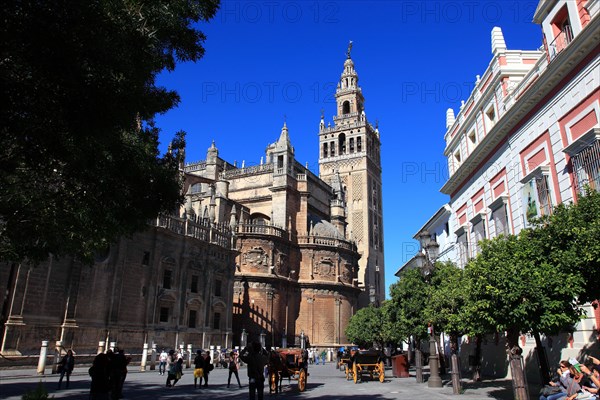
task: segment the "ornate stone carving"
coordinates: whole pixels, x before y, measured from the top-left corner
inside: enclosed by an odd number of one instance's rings
[[[268,254],[264,251],[262,247],[255,246],[243,254],[242,259],[242,264],[251,266],[252,267],[268,267]]]
[[[326,276],[330,276],[335,270],[335,268],[333,260],[329,257],[323,257],[317,264],[314,269],[314,273],[315,275]]]

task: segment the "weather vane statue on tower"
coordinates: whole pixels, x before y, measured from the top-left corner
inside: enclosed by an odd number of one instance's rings
[[[353,42],[351,41],[349,41],[349,42],[346,55],[347,55],[348,60],[349,59],[351,58],[351,54],[352,46]]]

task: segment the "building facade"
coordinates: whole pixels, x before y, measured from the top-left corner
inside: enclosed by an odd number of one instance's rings
[[[541,26],[544,41],[538,51],[508,50],[501,29],[492,29],[492,60],[482,76],[477,76],[475,87],[467,101],[463,102],[457,116],[451,108],[446,113],[445,154],[448,160],[449,178],[440,191],[450,196],[449,235],[455,246],[457,264],[463,266],[480,252],[478,241],[504,234],[515,234],[529,226],[530,218],[550,213],[556,204],[576,201],[586,183],[597,190],[600,186],[600,20],[600,1],[547,0],[539,2],[533,21]],[[561,348],[561,358],[580,355],[581,350],[597,343],[600,333],[600,310],[590,306],[576,331],[556,338],[545,338],[545,345]],[[483,373],[499,375],[508,371],[499,368],[505,357],[504,352],[493,352],[500,344],[497,338],[486,344],[485,354],[497,354],[499,359],[486,362]],[[535,356],[530,353],[535,345],[533,338],[522,336],[525,359]]]
[[[101,341],[107,350],[112,342],[130,352],[140,352],[144,343],[154,344],[159,348],[179,348],[181,344],[205,348],[212,344],[227,346],[232,344],[232,322],[231,315],[235,252],[232,245],[234,239],[229,228],[219,227],[207,221],[194,221],[174,216],[161,216],[151,223],[147,231],[122,239],[97,255],[94,265],[84,265],[75,260],[66,258],[57,260],[50,256],[47,262],[34,266],[23,264],[3,265],[0,269],[0,281],[8,283],[6,315],[1,350],[2,356],[39,354],[41,342],[47,340],[52,348],[56,342],[61,342],[64,349],[72,349],[78,354],[95,354]]]
[[[312,346],[331,347],[348,344],[344,331],[347,324],[358,308],[384,300],[384,279],[379,132],[366,121],[361,93],[349,52],[337,93],[339,107],[335,128],[325,128],[322,120],[319,133],[323,141],[328,134],[334,143],[321,158],[321,178],[296,161],[288,127],[285,123],[276,141],[268,146],[259,166],[238,166],[221,159],[214,141],[207,151],[206,160],[183,164],[185,202],[179,211],[151,223],[149,230],[115,244],[91,267],[81,265],[72,260],[52,260],[37,267],[18,265],[0,269],[0,281],[9,282],[10,292],[2,346],[2,354],[36,353],[42,340],[60,340],[65,348],[94,352],[101,340],[107,346],[113,341],[127,348],[140,348],[144,342],[169,347],[192,344],[194,348],[214,346],[233,347],[262,337],[271,346],[299,345],[301,336]],[[333,146],[342,147],[337,157]]]

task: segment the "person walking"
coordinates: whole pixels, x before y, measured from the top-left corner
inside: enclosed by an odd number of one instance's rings
[[[62,381],[66,373],[66,388],[69,389],[70,377],[72,372],[74,368],[75,362],[74,356],[72,350],[68,350],[67,354],[63,357],[59,365],[60,371],[60,376],[58,384],[58,388],[60,391]]]
[[[168,353],[167,361],[167,365],[166,366],[167,370],[166,372],[167,374],[166,387],[172,387],[172,385],[171,381],[173,381],[176,377],[176,372],[177,365],[176,367],[177,358],[174,350],[170,349]]]
[[[321,360],[323,365],[325,365],[325,364],[327,353],[324,349],[321,353]]]
[[[240,355],[241,360],[247,364],[247,372],[249,380],[249,399],[252,400],[263,400],[264,394],[264,380],[265,382],[264,368],[268,361],[268,353],[261,346],[259,342],[253,342],[251,346],[244,349]]]
[[[159,375],[164,375],[166,370],[167,359],[168,355],[165,349],[163,348],[159,356]]]
[[[197,381],[199,378],[200,382],[200,386],[198,387],[202,387],[202,380],[204,373],[204,358],[202,355],[202,350],[197,350],[196,354],[197,354],[194,360],[194,388],[197,388]]]
[[[101,353],[94,358],[92,366],[88,371],[91,378],[90,393],[89,400],[110,400],[110,393],[111,389],[109,365],[109,360],[107,354]]]
[[[236,352],[232,351],[230,354],[228,369],[229,369],[229,373],[227,386],[229,389],[232,375],[233,374],[234,374],[237,380],[239,387],[242,388],[239,377],[239,361]]]
[[[204,383],[204,387],[208,387],[208,379],[210,371],[212,371],[214,367],[211,357],[209,352],[205,352],[204,359],[204,368],[203,373]],[[200,384],[202,383],[202,379],[200,379]]]

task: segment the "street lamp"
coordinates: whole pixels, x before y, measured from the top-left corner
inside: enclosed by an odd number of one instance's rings
[[[305,335],[303,331],[304,330],[301,330],[300,339],[300,341],[301,349],[305,349]]]
[[[435,262],[439,252],[439,245],[425,229],[419,235],[419,239],[423,252],[420,254],[424,254],[420,258],[424,275],[428,276],[432,273],[435,266]],[[437,344],[434,332],[433,325],[430,323],[428,327],[430,352],[429,360],[430,376],[428,382],[428,387],[438,388],[443,386],[439,373],[439,362],[437,350]]]

